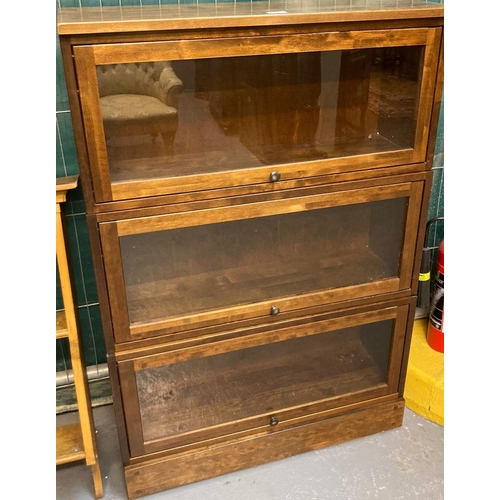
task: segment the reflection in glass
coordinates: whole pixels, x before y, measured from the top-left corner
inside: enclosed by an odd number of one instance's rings
[[[419,98],[423,46],[401,47],[187,60],[158,63],[124,64],[97,67],[108,157],[112,181],[161,178],[248,168],[412,148],[414,144],[416,113]]]
[[[109,161],[111,164],[116,160],[131,158],[146,158],[154,156],[172,155],[175,136],[178,125],[178,117],[177,112],[179,95],[182,90],[182,83],[173,70],[169,62],[156,62],[154,63],[122,64],[98,66],[97,71],[101,109]]]

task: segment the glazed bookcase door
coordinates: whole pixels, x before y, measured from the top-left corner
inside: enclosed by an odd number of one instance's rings
[[[285,199],[275,199],[237,205],[106,222],[99,226],[115,339],[117,343],[188,331],[196,333],[196,329],[243,320],[261,322],[285,312],[297,311],[320,305],[404,290],[410,290],[423,183],[418,181],[347,190],[336,184],[335,190]]]
[[[278,326],[273,330],[135,359],[118,363],[125,405],[124,409],[131,457],[223,438],[225,435],[266,433],[331,415],[340,409],[357,409],[371,399],[396,397],[401,369],[401,360],[409,305],[403,305],[354,314],[309,318],[293,326]]]
[[[297,179],[311,176],[413,163],[425,161],[427,142],[426,135],[430,120],[438,61],[436,56],[441,30],[437,28],[405,29],[262,36],[128,43],[75,46],[74,55],[95,199],[102,202]]]

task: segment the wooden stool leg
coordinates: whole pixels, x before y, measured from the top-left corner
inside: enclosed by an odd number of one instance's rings
[[[103,496],[103,488],[101,472],[100,469],[98,461],[97,463],[91,466],[93,477],[94,485],[95,497],[98,498],[102,498]]]

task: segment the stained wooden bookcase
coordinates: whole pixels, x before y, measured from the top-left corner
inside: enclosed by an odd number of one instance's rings
[[[114,401],[128,495],[133,498],[400,426],[403,418],[405,373],[415,309],[419,265],[431,186],[433,153],[443,80],[443,6],[419,1],[278,1],[255,2],[60,9],[58,25],[96,271]]]

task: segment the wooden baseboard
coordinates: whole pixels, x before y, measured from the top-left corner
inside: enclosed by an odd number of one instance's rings
[[[130,500],[165,490],[243,469],[314,450],[402,426],[405,403],[403,397],[393,401],[378,404],[315,422],[281,430],[277,429],[271,433],[227,442],[213,447],[181,453],[124,467],[128,496]]]

